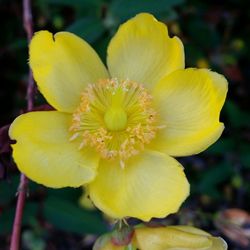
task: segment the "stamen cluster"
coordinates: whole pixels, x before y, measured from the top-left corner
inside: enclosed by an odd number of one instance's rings
[[[72,126],[69,128],[72,133],[71,141],[80,137],[79,149],[88,146],[95,148],[100,154],[102,158],[109,159],[119,158],[122,167],[124,165],[124,161],[131,156],[138,154],[138,152],[144,149],[144,145],[149,143],[156,136],[156,131],[161,127],[157,125],[157,114],[153,108],[152,97],[142,85],[130,80],[119,81],[116,79],[105,79],[89,85],[81,95],[81,100],[79,106],[73,114]]]

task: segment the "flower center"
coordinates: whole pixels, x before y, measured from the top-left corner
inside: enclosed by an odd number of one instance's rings
[[[100,80],[94,84],[90,84],[81,95],[80,105],[73,114],[72,126],[69,128],[72,133],[71,141],[80,137],[80,143],[79,148],[87,146],[95,148],[100,154],[102,158],[109,159],[113,159],[118,158],[123,166],[126,159],[137,154],[143,149],[145,144],[147,144],[155,137],[156,133],[160,126],[157,126],[157,114],[153,108],[152,97],[142,85],[129,80],[119,81],[115,79]]]
[[[125,129],[127,125],[127,115],[123,108],[118,106],[119,107],[114,107],[116,106],[109,108],[106,112],[104,116],[105,125],[109,131],[120,131]]]

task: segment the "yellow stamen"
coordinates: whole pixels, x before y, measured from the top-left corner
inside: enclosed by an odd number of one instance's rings
[[[89,146],[95,148],[104,159],[114,159],[119,158],[121,167],[125,167],[125,160],[144,149],[144,145],[149,143],[154,138],[157,131],[162,126],[157,123],[157,114],[153,108],[151,96],[143,86],[135,82],[127,80],[123,81],[119,81],[116,79],[106,79],[94,84],[90,84],[82,94],[80,105],[74,113],[71,129],[72,135],[71,140],[82,138],[78,148],[80,149],[85,146]]]

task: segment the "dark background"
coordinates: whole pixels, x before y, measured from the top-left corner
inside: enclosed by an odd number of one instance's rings
[[[40,0],[33,0],[32,4],[35,30],[47,29],[53,32],[64,30],[73,32],[88,41],[97,51],[104,61],[108,42],[121,23],[140,12],[149,12],[168,25],[170,34],[179,36],[185,45],[186,66],[210,68],[225,75],[229,82],[229,91],[227,100],[223,110],[221,119],[225,124],[226,128],[219,141],[203,153],[196,156],[179,159],[185,167],[185,171],[191,183],[192,191],[190,196],[183,205],[179,213],[161,221],[163,224],[175,223],[194,225],[226,239],[231,250],[249,249],[247,231],[249,236],[250,219],[246,213],[250,208],[250,114],[249,110],[250,74],[250,10],[249,1],[237,0],[218,1],[172,0]],[[22,237],[22,249],[26,250],[83,249],[91,249],[91,245],[96,236],[108,231],[110,227],[109,222],[96,210],[90,211],[79,206],[79,198],[82,193],[82,189],[64,189],[56,190],[45,188],[30,181],[29,192],[24,215]],[[22,2],[17,0],[0,0],[1,31],[0,40],[0,127],[11,123],[15,117],[26,110],[26,103],[25,99],[28,73],[26,36],[22,24]],[[11,160],[6,133],[7,129],[2,127],[0,135],[0,249],[8,249],[16,202],[15,194],[17,190],[19,179],[19,174]],[[44,100],[38,92],[35,102],[37,106],[44,104]],[[225,231],[225,227],[229,222],[231,235]],[[225,211],[231,211],[230,216],[225,219]],[[242,211],[227,210],[232,208],[240,208]],[[244,217],[243,223],[239,220]]]

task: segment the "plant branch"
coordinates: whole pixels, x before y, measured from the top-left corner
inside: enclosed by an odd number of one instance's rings
[[[18,197],[16,209],[15,216],[12,233],[11,239],[10,250],[19,250],[20,248],[20,241],[21,229],[23,213],[25,202],[27,188],[28,184],[28,180],[26,176],[23,174],[21,174],[20,178],[20,182],[18,190]]]
[[[27,39],[29,43],[33,35],[33,26],[32,15],[31,4],[31,0],[23,0],[23,25],[25,30],[27,34]],[[30,69],[29,71],[29,74],[27,90],[27,97],[26,95],[27,101],[27,107],[28,111],[31,111],[33,109],[34,103],[35,86],[32,73]]]
[[[21,174],[20,179],[20,181],[18,191],[18,197],[17,202],[14,222],[13,227],[11,238],[10,250],[19,250],[20,248],[20,240],[22,220],[25,203],[26,195],[27,193],[28,181],[27,177],[23,174]],[[33,35],[33,26],[32,17],[31,4],[31,0],[23,0],[23,25],[25,30],[27,34],[27,39],[29,43]],[[34,104],[35,86],[31,70],[30,69],[29,74],[27,89],[27,110],[30,111],[33,109]]]

